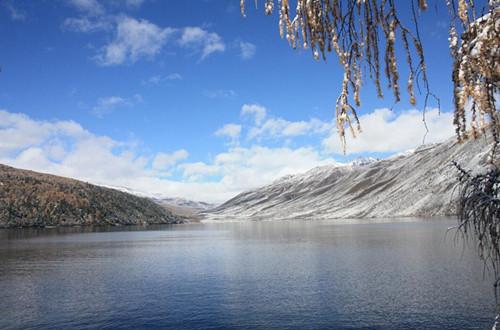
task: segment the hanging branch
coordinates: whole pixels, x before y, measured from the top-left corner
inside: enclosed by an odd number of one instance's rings
[[[454,0],[446,0],[452,19],[449,34],[451,56],[454,60],[452,78],[455,109],[454,116],[454,122],[457,138],[460,143],[470,137],[475,138],[487,131],[491,132],[492,140],[492,146],[488,162],[492,163],[495,158],[499,142],[500,120],[495,98],[500,90],[500,0],[490,0],[487,13],[478,18],[473,0],[458,0],[458,6]],[[470,132],[467,125],[467,110],[471,113]]]
[[[275,0],[264,0],[265,13],[270,16],[277,7],[279,15],[279,28],[281,37],[286,39],[292,48],[301,47],[310,48],[315,59],[326,59],[327,52],[335,52],[344,71],[340,94],[336,103],[336,118],[338,132],[345,148],[346,139],[345,130],[349,129],[354,136],[361,131],[357,110],[361,105],[360,94],[364,70],[375,85],[379,97],[383,97],[381,85],[381,68],[380,57],[383,56],[384,71],[388,86],[392,91],[395,102],[400,102],[401,93],[399,69],[395,49],[399,46],[404,50],[409,74],[405,85],[411,105],[416,105],[416,99],[414,90],[415,84],[420,91],[419,79],[423,84],[425,96],[423,120],[425,125],[425,111],[430,97],[437,98],[430,90],[427,74],[424,54],[419,32],[417,6],[419,11],[425,11],[428,6],[426,0],[411,0],[412,30],[399,19],[396,0],[278,0],[275,7]],[[454,84],[454,99],[455,106],[454,123],[458,139],[461,143],[470,136],[475,138],[487,130],[493,132],[492,159],[499,141],[500,121],[494,98],[498,95],[500,68],[500,23],[499,0],[489,0],[487,7],[482,10],[488,12],[478,18],[473,0],[446,0],[453,20],[450,29],[450,50],[454,61],[452,77]],[[469,133],[465,115],[469,108],[472,115],[472,121]],[[240,0],[242,15],[245,15],[245,0]],[[294,16],[290,9],[291,1],[296,4]],[[458,30],[464,31],[458,36]]]
[[[428,96],[430,92],[426,72],[422,45],[418,33],[417,21],[415,16],[413,31],[405,26],[399,18],[394,0],[296,0],[295,16],[290,10],[291,0],[278,0],[279,28],[281,37],[286,39],[292,48],[302,47],[311,49],[314,58],[326,60],[328,52],[335,52],[344,71],[340,94],[336,102],[336,116],[337,128],[345,150],[346,140],[346,128],[355,136],[362,131],[357,110],[361,105],[360,93],[363,77],[363,68],[368,67],[368,75],[376,87],[378,96],[382,97],[380,56],[383,56],[385,77],[389,88],[393,91],[395,102],[399,102],[401,97],[399,68],[396,58],[396,48],[399,43],[397,36],[401,36],[402,43],[409,69],[409,76],[406,83],[411,105],[415,105],[416,101],[414,89],[415,82],[420,74]],[[271,15],[274,9],[274,0],[265,0],[265,13]],[[425,10],[427,6],[426,0],[418,0],[419,10]],[[245,15],[245,0],[240,0],[242,15]],[[381,45],[385,45],[383,51]]]
[[[469,232],[475,235],[472,236],[477,238],[477,247],[481,258],[486,264],[490,266],[498,279],[500,275],[500,172],[496,166],[489,164],[481,173],[473,174],[462,168],[456,161],[452,164],[458,169],[459,175],[460,188],[458,196],[457,211],[459,222],[457,233],[463,233],[465,238]],[[497,287],[500,282],[500,277],[494,286]]]

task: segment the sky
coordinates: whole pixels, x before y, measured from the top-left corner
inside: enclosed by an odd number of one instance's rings
[[[363,132],[355,140],[348,136],[347,151],[344,155],[334,122],[334,104],[341,87],[342,73],[336,57],[332,55],[325,61],[315,61],[308,49],[293,50],[279,36],[277,15],[265,16],[261,8],[248,5],[246,17],[240,16],[238,0],[173,1],[147,0],[0,0],[0,67],[0,163],[26,169],[75,178],[97,184],[128,188],[143,193],[220,203],[243,191],[267,184],[284,175],[300,173],[317,166],[346,162],[358,157],[385,157],[422,145],[425,129],[422,119],[423,95],[417,95],[417,106],[411,106],[405,92],[400,103],[395,104],[390,92],[385,89],[386,98],[378,99],[370,80],[364,79],[359,112]],[[439,142],[453,135],[451,64],[447,42],[447,13],[441,1],[419,17],[431,88],[440,98],[440,111],[432,101],[425,112],[429,131],[425,143]],[[408,18],[408,8],[401,6],[402,19]],[[403,68],[400,83],[405,86],[407,73]],[[402,63],[405,56],[398,50],[398,58]]]

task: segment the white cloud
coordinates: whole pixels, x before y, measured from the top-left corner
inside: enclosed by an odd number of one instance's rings
[[[294,122],[281,118],[267,118],[267,111],[265,107],[255,104],[244,104],[240,113],[241,117],[249,116],[253,117],[255,125],[250,127],[247,137],[248,140],[256,139],[260,140],[264,138],[269,138],[273,139],[282,138],[286,138],[303,135],[326,133],[331,128],[331,124],[312,117],[309,121],[298,121]]]
[[[173,166],[181,160],[185,159],[190,155],[185,149],[181,149],[169,154],[162,152],[157,153],[154,158],[152,163],[152,167],[154,170],[163,171],[169,170]]]
[[[72,6],[80,11],[81,11],[89,15],[101,15],[105,13],[104,7],[96,0],[68,0],[67,2]]]
[[[245,42],[241,41],[239,44],[240,50],[240,55],[243,60],[247,60],[252,58],[255,56],[256,52],[256,46],[253,44],[249,42]]]
[[[109,137],[92,134],[73,121],[48,121],[36,120],[25,115],[0,110],[0,162],[8,165],[80,179],[91,183],[125,187],[146,193],[214,202],[222,202],[243,191],[267,184],[284,175],[300,173],[317,166],[335,163],[333,159],[323,152],[320,147],[273,147],[258,145],[241,146],[233,145],[223,152],[217,154],[209,161],[186,162],[189,153],[183,149],[172,152],[160,152],[152,154],[138,148],[136,144],[115,140]],[[383,152],[404,150],[418,145],[421,141],[424,131],[421,121],[421,112],[413,110],[396,115],[386,109],[381,109],[361,117],[365,130],[357,139],[349,141],[348,152],[376,151]],[[448,113],[437,114],[437,109],[427,111],[427,120],[430,130],[428,142],[443,140],[453,134],[452,115]],[[332,132],[331,136],[323,140],[324,147],[331,152],[343,152],[336,133]],[[286,125],[289,134],[293,135],[306,130],[304,121]],[[229,129],[227,137],[236,136],[239,129]],[[178,177],[164,177],[171,173],[182,174]],[[260,112],[251,111],[252,116]]]
[[[125,3],[127,7],[134,8],[138,8],[142,6],[145,1],[146,0],[125,0]]]
[[[117,96],[112,96],[108,97],[98,98],[96,105],[92,108],[92,112],[98,116],[102,116],[106,114],[109,114],[112,110],[116,108],[130,105],[130,103],[125,99],[121,97]]]
[[[164,78],[167,80],[181,80],[183,79],[182,75],[181,75],[178,73],[172,73],[168,75]]]
[[[104,19],[100,17],[98,18],[81,17],[79,18],[67,18],[63,23],[63,27],[68,30],[78,32],[91,33],[89,32],[105,31],[109,30],[113,27],[111,23],[108,19]]]
[[[157,85],[165,81],[183,80],[183,76],[178,73],[172,73],[165,76],[161,75],[150,76],[152,77],[142,81],[143,86],[144,85]]]
[[[171,153],[159,153],[149,156],[130,143],[117,141],[105,136],[98,136],[89,132],[73,121],[39,121],[22,114],[17,114],[0,110],[0,162],[12,166],[74,178],[97,184],[129,188],[141,192],[213,202],[221,202],[245,190],[269,183],[283,175],[302,172],[316,166],[334,162],[330,159],[324,159],[319,152],[311,148],[271,148],[256,146],[246,148],[235,147],[215,156],[213,161],[208,163],[201,162],[181,163],[188,155],[188,151],[182,149]],[[166,179],[163,175],[170,170],[181,170],[184,180]]]
[[[174,42],[170,44],[200,54],[200,62],[215,53],[226,51],[226,45],[220,35],[196,26],[177,28],[159,26],[145,19],[136,19],[125,14],[108,14],[103,6],[95,0],[66,0],[82,12],[82,17],[69,17],[64,20],[62,28],[67,30],[86,33],[103,31],[113,33],[108,38],[109,42],[102,47],[94,57],[97,64],[104,66],[109,66],[134,63],[141,59],[154,59],[162,50],[170,39]],[[137,0],[116,0],[105,3],[111,8],[124,5],[128,8],[137,8],[144,2]],[[251,56],[251,44],[240,46],[246,50],[241,56]],[[180,74],[172,74],[169,79],[179,79]]]
[[[306,147],[294,149],[288,148],[272,148],[260,146],[253,146],[248,148],[240,147],[234,147],[223,153],[217,154],[212,164],[198,163],[194,164],[183,164],[183,169],[186,169],[185,175],[189,177],[193,177],[201,181],[207,176],[219,175],[220,180],[216,182],[219,190],[224,189],[226,198],[229,198],[242,191],[261,186],[270,183],[274,180],[285,175],[301,173],[312,168],[312,167],[335,163],[334,159],[324,158],[313,148]]]
[[[154,75],[156,76],[152,76],[146,80],[145,80],[141,83],[144,85],[156,85],[160,83],[164,80],[164,77],[163,77],[159,75]]]
[[[201,60],[203,60],[210,55],[216,52],[224,52],[226,48],[225,44],[222,39],[218,34],[213,32],[209,32],[199,27],[186,27],[182,30],[182,34],[178,42],[181,47],[185,47],[195,49],[201,53]]]
[[[216,136],[225,136],[230,138],[231,140],[231,144],[238,144],[239,138],[241,133],[241,129],[242,129],[241,125],[233,124],[227,124],[222,127],[222,128],[218,129],[215,133]]]
[[[110,11],[117,8],[120,9],[137,9],[141,7],[145,2],[145,0],[108,0],[104,1],[96,0],[65,0],[69,5],[87,15],[96,16],[105,15],[107,11],[106,8],[110,10]]]
[[[96,183],[103,182],[112,182],[131,175],[143,175],[143,169],[145,162],[141,157],[132,157],[130,153],[121,149],[126,148],[126,144],[118,142],[104,136],[96,136],[85,130],[78,124],[72,121],[37,121],[21,114],[15,114],[0,110],[0,115],[3,120],[0,129],[0,135],[2,139],[0,143],[0,162],[8,165],[75,178]]]
[[[234,90],[228,89],[229,90],[223,89],[220,89],[216,90],[207,90],[203,93],[206,97],[213,98],[231,98],[237,96],[237,94]]]
[[[0,110],[0,163],[22,168],[74,178],[97,184],[103,184],[141,189],[147,192],[149,188],[153,188],[164,184],[162,180],[155,176],[155,172],[148,165],[151,159],[135,152],[132,144],[117,141],[105,136],[97,136],[89,132],[73,121],[37,121],[25,115]]]
[[[202,180],[208,176],[216,175],[220,173],[220,168],[215,165],[209,165],[202,162],[195,162],[193,163],[189,163],[181,164],[179,167],[183,172],[184,177],[188,179],[189,181],[193,181]]]
[[[108,7],[108,9],[113,10],[117,9],[120,10],[136,10],[140,8],[146,1],[147,0],[104,0],[106,1],[98,0],[100,1]]]
[[[15,113],[11,113],[4,110],[0,110],[0,155],[7,155],[13,152],[32,146],[38,146],[50,139],[51,136],[59,136],[64,138],[69,137],[81,138],[87,136],[88,132],[83,129],[80,125],[72,121],[59,121],[54,123],[43,121],[36,121],[23,114]],[[53,145],[55,141],[51,140]]]
[[[331,128],[331,124],[322,121],[314,118],[307,121],[300,121],[294,122],[286,120],[282,118],[269,118],[262,125],[251,128],[248,134],[248,139],[252,139],[256,138],[260,139],[265,138],[283,138],[312,134],[317,134],[326,133]]]
[[[125,98],[118,96],[112,96],[99,98],[96,103],[91,109],[94,114],[99,117],[109,114],[115,109],[122,107],[132,106],[135,104],[143,102],[143,98],[140,94],[136,94],[131,98]]]
[[[96,62],[104,66],[118,65],[125,63],[133,63],[142,58],[152,58],[158,54],[166,43],[168,39],[175,31],[175,29],[169,28],[162,28],[146,20],[139,20],[129,17],[119,17],[114,38],[110,43],[103,47],[102,52],[96,56]]]
[[[240,114],[241,116],[245,116],[249,115],[254,117],[254,120],[257,125],[261,125],[262,121],[266,116],[266,108],[260,105],[256,104],[244,104],[242,107]]]
[[[359,117],[363,131],[354,140],[347,132],[347,153],[375,152],[396,152],[411,149],[421,144],[426,131],[422,118],[422,112],[417,110],[408,110],[398,114],[388,109],[378,109],[373,112]],[[426,112],[426,120],[429,131],[425,143],[439,142],[454,135],[453,120],[453,114],[449,112],[443,112],[439,113],[438,109],[428,109]],[[332,131],[331,135],[323,141],[323,145],[328,152],[341,154],[343,150],[340,139],[336,131]]]

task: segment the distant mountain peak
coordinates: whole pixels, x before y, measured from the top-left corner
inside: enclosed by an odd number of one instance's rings
[[[173,206],[186,207],[191,208],[197,210],[206,210],[211,208],[216,205],[210,203],[199,201],[190,200],[185,198],[177,197],[170,197],[163,194],[155,193],[148,193],[132,189],[127,187],[110,185],[99,184],[99,186],[110,188],[125,192],[136,196],[150,199],[160,204],[169,204]]]
[[[361,157],[363,156],[358,157],[349,163],[352,165],[355,166],[364,166],[369,165],[380,160],[379,158],[369,157]]]

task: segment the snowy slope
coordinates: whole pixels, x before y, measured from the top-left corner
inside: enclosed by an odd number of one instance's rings
[[[119,186],[114,186],[99,184],[100,186],[117,190],[131,194],[136,196],[150,199],[158,204],[165,206],[169,206],[182,208],[189,209],[195,211],[204,211],[212,208],[216,205],[208,203],[199,201],[195,201],[182,198],[174,197],[166,197],[160,194],[152,194],[134,190],[127,187]]]
[[[150,198],[156,202],[162,205],[169,205],[201,211],[208,210],[214,207],[216,205],[208,203],[199,201],[194,201],[182,198],[155,197]]]
[[[453,200],[453,194],[457,181],[457,172],[450,162],[454,159],[466,168],[473,169],[484,163],[488,150],[488,146],[485,140],[471,141],[461,145],[457,145],[454,138],[443,143],[423,146],[412,151],[383,160],[375,160],[356,162],[341,166],[329,166],[319,167],[303,174],[284,177],[267,186],[240,194],[227,202],[205,213],[205,220],[233,220],[306,219],[413,216],[436,216],[453,214],[455,210]]]

